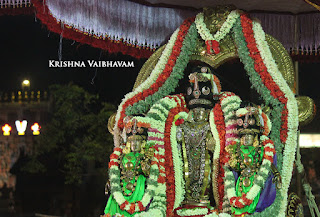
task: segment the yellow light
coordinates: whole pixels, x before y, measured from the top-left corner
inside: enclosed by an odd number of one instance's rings
[[[5,136],[9,136],[10,134],[11,128],[12,130],[11,126],[10,126],[7,124],[6,124],[2,127],[3,135]]]
[[[15,123],[18,133],[18,135],[25,135],[25,131],[27,126],[27,121],[25,120],[21,121],[17,120]]]
[[[299,144],[301,148],[319,148],[320,146],[320,134],[300,134],[299,140]]]
[[[33,123],[35,124],[31,126],[31,130],[33,131],[33,135],[39,135],[40,133],[40,128],[41,128],[38,123]]]
[[[28,80],[24,80],[22,83],[23,86],[30,86],[30,81]]]

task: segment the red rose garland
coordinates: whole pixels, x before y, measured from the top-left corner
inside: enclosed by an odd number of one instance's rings
[[[123,128],[123,119],[125,116],[125,109],[129,106],[141,100],[143,100],[150,95],[151,95],[158,91],[159,88],[165,83],[166,79],[170,76],[177,59],[180,54],[184,39],[187,34],[189,29],[195,18],[194,17],[186,19],[183,24],[180,27],[176,41],[173,47],[173,49],[168,61],[163,71],[158,77],[156,81],[149,88],[149,89],[144,90],[126,101],[122,106],[122,109],[120,117],[118,124],[119,129]]]
[[[183,106],[185,105],[184,101],[181,96],[182,95],[178,95],[179,98],[182,103],[179,106],[180,102],[174,97],[170,97],[168,98],[172,98],[177,102],[178,106],[179,107],[172,108],[169,112],[168,118],[167,118],[165,126],[164,139],[165,153],[166,183],[167,206],[167,215],[171,214],[173,210],[175,199],[175,175],[173,162],[172,155],[172,150],[171,145],[170,136],[172,125],[175,115],[183,111],[185,112],[189,111]]]
[[[228,160],[227,154],[225,150],[225,124],[222,110],[220,104],[216,104],[213,111],[214,111],[214,119],[218,133],[219,133],[220,145],[220,149],[219,168],[217,180],[218,185],[219,203],[219,210],[222,210],[222,206],[224,194],[224,171],[223,166]]]
[[[247,16],[249,15],[244,13],[240,15],[241,20],[241,24],[243,32],[247,45],[249,51],[249,55],[254,61],[254,68],[260,76],[264,85],[269,89],[272,96],[280,101],[281,103],[285,105],[283,109],[282,114],[281,121],[282,119],[282,125],[280,131],[280,138],[282,143],[285,143],[287,138],[288,128],[287,124],[288,114],[287,106],[286,105],[288,100],[280,89],[278,85],[274,82],[263,61],[254,38],[254,33],[252,29],[252,20]]]

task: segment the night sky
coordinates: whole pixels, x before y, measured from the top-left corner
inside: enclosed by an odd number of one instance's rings
[[[111,54],[96,48],[70,40],[62,39],[62,60],[117,60],[134,61],[135,67],[133,68],[67,68],[48,68],[49,60],[59,60],[58,53],[59,49],[60,35],[48,31],[44,25],[32,15],[21,15],[19,16],[0,16],[0,23],[4,31],[0,36],[0,40],[2,44],[0,51],[1,78],[0,83],[0,91],[10,91],[20,89],[22,80],[26,78],[30,79],[31,83],[31,89],[38,90],[47,90],[49,85],[57,83],[64,84],[72,82],[83,87],[92,93],[98,93],[103,101],[107,101],[113,103],[118,104],[126,93],[132,89],[136,77],[139,71],[146,59],[139,60],[132,57],[120,54]],[[320,106],[319,91],[319,63],[302,63],[299,68],[299,75],[300,95],[305,95],[309,96],[315,100],[318,107]],[[248,90],[243,90],[243,86],[247,86],[250,84],[243,84],[236,79],[240,72],[244,72],[240,63],[238,64],[228,64],[218,69],[218,74],[223,85],[223,89],[233,91],[241,96],[246,94]],[[314,132],[320,132],[320,128],[317,123],[319,119],[318,115],[311,125],[302,129]]]
[[[0,24],[4,30],[0,37],[2,44],[0,51],[1,60],[0,58],[1,72],[0,91],[9,91],[19,89],[23,79],[28,78],[31,82],[31,89],[47,90],[49,85],[57,83],[67,83],[72,82],[81,86],[93,93],[99,93],[103,100],[112,102],[119,103],[123,96],[132,89],[136,76],[146,59],[139,60],[129,56],[125,56],[121,54],[109,54],[104,51],[66,39],[62,39],[62,60],[117,60],[134,61],[135,67],[133,68],[77,68],[49,68],[49,60],[59,60],[58,52],[59,50],[60,35],[50,32],[33,16],[19,15],[21,16],[0,16]]]

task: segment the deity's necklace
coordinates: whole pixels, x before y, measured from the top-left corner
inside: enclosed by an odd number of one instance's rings
[[[258,146],[253,148],[248,154],[244,153],[239,144],[237,147],[238,151],[237,151],[239,154],[238,159],[242,159],[241,152],[243,155],[243,160],[240,160],[240,166],[241,172],[240,177],[239,190],[242,191],[243,186],[248,188],[251,184],[251,180],[248,178],[255,174],[255,172],[257,172],[260,165],[259,160],[260,162],[261,147],[263,147],[259,144]],[[246,150],[253,146],[245,146]],[[252,154],[252,158],[248,156],[253,152],[255,153],[253,154]],[[251,161],[253,157],[254,162]],[[257,150],[258,147],[258,152]]]
[[[206,145],[205,140],[206,134],[209,129],[209,124],[206,122],[201,122],[203,123],[191,124],[194,126],[186,125],[182,126],[184,133],[185,143],[185,147],[187,155],[187,160],[189,171],[187,171],[190,177],[189,182],[194,181],[190,185],[192,192],[191,198],[198,199],[200,195],[202,183],[204,178],[205,166],[205,155]],[[200,157],[200,162],[199,160]]]
[[[127,158],[128,162],[123,167],[123,156],[124,155],[120,156],[120,161],[121,175],[121,179],[128,183],[124,186],[124,185],[123,181],[121,181],[122,191],[123,189],[123,194],[126,196],[131,196],[134,191],[137,184],[138,176],[139,178],[139,173],[137,169],[138,162],[140,161],[141,156],[136,157],[136,162],[134,165],[131,161],[131,156],[127,156]],[[134,179],[135,179],[134,184],[133,184],[130,182]],[[132,191],[128,193],[127,193],[124,191],[127,190]]]

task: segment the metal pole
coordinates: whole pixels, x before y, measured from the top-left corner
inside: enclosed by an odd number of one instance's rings
[[[299,65],[298,61],[296,61],[294,62],[295,80],[295,94],[298,95],[299,95]],[[295,16],[295,29],[294,34],[295,32],[294,39],[294,46],[296,50],[297,48],[297,52],[299,55],[298,39],[298,18],[299,17]],[[297,181],[297,194],[302,200],[302,178],[301,174],[297,171],[297,177],[296,175]],[[297,140],[297,145],[298,143],[297,150],[297,154],[300,154],[299,141],[300,131],[298,131]]]

